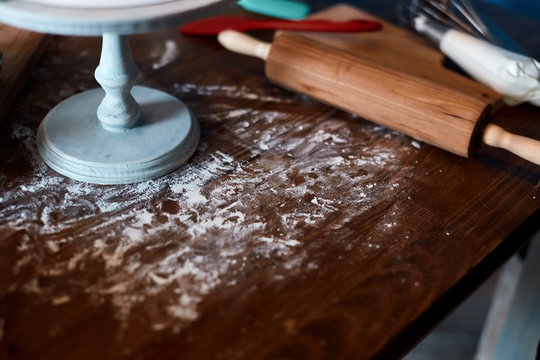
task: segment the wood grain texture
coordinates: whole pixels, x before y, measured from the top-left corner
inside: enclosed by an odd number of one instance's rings
[[[4,53],[2,68],[0,72],[0,122],[5,117],[33,69],[38,62],[51,41],[51,36],[32,32],[8,26],[4,24],[0,24],[0,48]]]
[[[201,144],[187,166],[161,179],[136,185],[105,186],[82,184],[59,176],[42,163],[36,151],[35,135],[40,121],[55,104],[72,95],[98,86],[91,75],[99,59],[99,38],[57,37],[52,48],[36,70],[0,130],[0,359],[158,359],[362,359],[405,352],[471,289],[460,285],[473,272],[479,281],[488,275],[482,264],[497,266],[538,227],[540,169],[502,150],[480,147],[474,160],[464,159],[273,85],[265,79],[261,61],[224,51],[213,38],[180,37],[175,29],[132,37],[133,56],[141,71],[138,84],[164,90],[187,103],[201,124]],[[503,109],[490,120],[514,133],[539,139],[538,108],[527,105]],[[235,9],[224,4],[219,11],[235,13]]]
[[[339,4],[310,16],[315,19],[329,19],[337,21],[344,21],[355,18],[360,18],[381,21],[384,25],[382,31],[354,34],[313,34],[305,33],[301,35],[336,48],[344,50],[359,57],[375,62],[381,66],[386,67],[423,79],[429,80],[440,86],[445,86],[476,98],[481,101],[491,104],[495,111],[501,108],[502,104],[500,95],[484,85],[457,74],[452,70],[444,66],[445,59],[443,54],[432,47],[422,38],[413,33],[351,5]]]
[[[491,109],[498,110],[501,106],[501,97],[491,89],[451,71],[443,66],[442,55],[402,30],[385,21],[383,29],[379,32],[351,34],[308,34],[300,35],[284,32],[275,37],[266,65],[266,74],[271,81],[380,124],[459,155],[468,157],[480,140],[480,132]],[[314,15],[315,18],[342,21],[359,18],[380,20],[349,5],[338,5]],[[388,84],[401,84],[394,87]]]
[[[295,35],[283,34],[274,41],[266,65],[266,74],[271,81],[286,88],[291,89],[365,118],[456,154],[467,157],[477,130],[491,111],[487,103],[450,88],[442,87],[431,81],[411,75],[402,71],[396,71],[380,64],[319,43],[313,40]],[[396,87],[390,84],[401,84]]]

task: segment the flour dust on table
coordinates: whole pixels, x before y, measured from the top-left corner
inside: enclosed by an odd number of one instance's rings
[[[155,50],[150,53],[149,56],[152,59],[156,59],[156,61],[152,63],[152,69],[155,70],[159,69],[165,66],[174,62],[180,55],[180,50],[177,45],[175,41],[171,40],[166,40],[164,44],[159,44],[160,48]]]
[[[290,115],[285,111],[230,107],[224,103],[215,102],[197,113],[207,134],[202,137],[199,149],[185,167],[161,178],[132,185],[102,186],[73,181],[57,174],[44,165],[37,154],[35,135],[37,121],[28,119],[13,123],[9,146],[17,146],[19,157],[0,164],[0,177],[8,190],[0,195],[0,230],[17,231],[8,247],[19,254],[9,277],[8,291],[39,295],[33,300],[66,307],[75,298],[87,296],[96,304],[107,302],[111,304],[123,329],[128,329],[131,320],[143,318],[151,329],[179,331],[199,316],[198,307],[212,293],[233,286],[249,277],[249,268],[267,268],[271,281],[281,281],[293,272],[310,272],[318,267],[317,258],[308,258],[301,239],[314,230],[329,226],[339,230],[350,221],[381,202],[390,202],[399,192],[399,180],[389,175],[384,183],[371,180],[375,176],[403,166],[401,158],[416,151],[407,139],[396,133],[342,113],[316,125],[289,121]],[[246,86],[184,84],[177,92],[199,96],[220,95],[248,100],[255,95],[284,104],[289,100],[283,94],[257,94]],[[246,158],[227,150],[222,136],[235,136],[248,150]],[[22,182],[2,174],[15,162],[27,164],[28,169]],[[399,205],[390,206],[380,229],[385,232],[399,214]],[[378,245],[367,238],[349,246],[357,251],[376,251]],[[77,275],[97,267],[103,269],[91,278]],[[275,140],[284,132],[294,133],[284,141]],[[347,203],[347,212],[338,211]]]
[[[197,95],[223,95],[232,98],[237,98],[251,100],[257,100],[266,102],[283,103],[294,103],[297,98],[308,98],[304,96],[295,94],[294,97],[289,96],[265,94],[258,92],[244,85],[225,84],[215,85],[200,85],[189,83],[180,84],[175,82],[174,87],[175,92],[180,93],[193,93]]]

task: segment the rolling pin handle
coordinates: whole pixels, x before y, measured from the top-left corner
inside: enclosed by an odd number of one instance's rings
[[[513,134],[494,124],[488,124],[485,130],[482,138],[484,143],[491,146],[505,149],[535,164],[540,165],[540,141],[533,139]]]
[[[263,60],[267,59],[272,45],[270,43],[266,43],[244,34],[233,30],[224,30],[218,36],[218,40],[220,44],[229,50],[242,54],[257,57]]]

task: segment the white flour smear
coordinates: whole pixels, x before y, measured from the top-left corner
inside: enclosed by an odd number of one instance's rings
[[[154,58],[159,57],[157,61],[152,64],[152,69],[156,70],[171,63],[175,60],[180,56],[180,50],[177,45],[175,41],[171,40],[166,40],[165,42],[163,51],[156,50],[150,53],[150,58]]]
[[[287,96],[276,96],[263,93],[254,90],[244,85],[239,86],[232,84],[208,85],[199,85],[191,83],[187,83],[181,84],[177,83],[173,85],[176,93],[194,93],[198,95],[223,95],[232,98],[237,98],[267,102],[288,103],[293,103],[299,95],[295,97]]]
[[[290,137],[283,143],[276,141],[284,126],[274,126],[275,121],[287,119],[287,113],[235,109],[223,110],[224,106],[218,104],[205,115],[215,122],[226,122],[228,131],[252,146],[253,154],[273,148],[265,156],[240,162],[231,155],[211,148],[211,138],[203,139],[196,155],[181,169],[159,179],[131,185],[101,186],[72,181],[57,174],[44,165],[36,151],[35,128],[15,123],[12,135],[19,147],[20,158],[11,161],[28,163],[30,170],[22,186],[2,176],[5,191],[0,196],[0,230],[16,229],[21,232],[16,245],[20,258],[13,268],[13,277],[25,271],[33,274],[22,289],[10,289],[40,294],[40,299],[59,306],[67,304],[79,293],[87,294],[98,303],[109,301],[115,306],[117,318],[127,327],[135,311],[155,330],[180,329],[198,317],[198,305],[213,291],[232,285],[246,276],[244,269],[268,262],[272,262],[275,282],[293,271],[309,271],[318,267],[305,254],[301,241],[305,235],[334,221],[331,227],[339,227],[360,214],[381,198],[399,190],[399,183],[378,184],[372,181],[375,174],[401,166],[400,158],[415,148],[395,133],[367,123],[359,133],[358,128],[342,120],[329,120],[312,131]],[[253,92],[245,87],[201,86],[186,84],[183,90],[205,95],[218,91],[249,98]],[[250,133],[250,125],[263,120],[267,130]],[[85,276],[85,270],[99,268],[104,269],[95,276]],[[394,227],[394,217],[389,214],[382,227]],[[373,147],[373,138],[387,138]],[[352,154],[350,148],[362,150]],[[330,192],[341,196],[327,196]]]

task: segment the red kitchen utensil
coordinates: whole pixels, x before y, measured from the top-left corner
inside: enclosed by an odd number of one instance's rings
[[[179,30],[181,34],[200,35],[216,35],[225,30],[247,31],[250,30],[281,30],[300,31],[323,32],[361,32],[376,31],[382,28],[382,23],[370,20],[353,20],[341,22],[318,20],[302,20],[298,21],[282,20],[259,20],[247,18],[239,16],[216,16],[191,22],[181,26]]]

